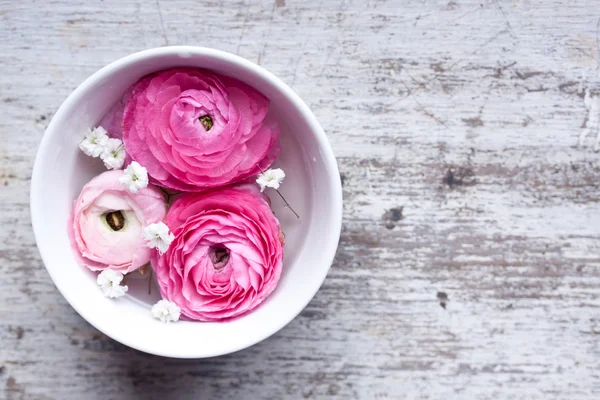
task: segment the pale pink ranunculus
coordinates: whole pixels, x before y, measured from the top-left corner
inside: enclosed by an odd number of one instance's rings
[[[69,220],[68,233],[75,256],[79,263],[94,271],[109,269],[124,273],[128,273],[148,263],[152,250],[146,246],[143,233],[144,226],[163,221],[166,214],[165,195],[158,189],[151,186],[141,189],[135,194],[128,191],[118,180],[123,174],[123,170],[114,170],[102,173],[87,183],[74,203],[74,207]]]
[[[268,168],[279,153],[279,128],[276,122],[267,117],[270,102],[263,95],[240,81],[205,70],[189,68],[175,68],[146,76],[133,86],[124,112],[123,129],[123,138],[128,156],[145,167],[153,183],[175,190],[186,191],[198,191],[241,181]]]
[[[176,303],[185,317],[192,320],[207,321],[220,321],[236,317],[254,309],[273,292],[281,276],[284,247],[284,241],[279,222],[272,212],[267,197],[261,193],[256,185],[246,184],[203,193],[186,193],[177,198],[168,211],[166,222],[175,238],[165,254],[152,253],[152,262],[163,298]]]

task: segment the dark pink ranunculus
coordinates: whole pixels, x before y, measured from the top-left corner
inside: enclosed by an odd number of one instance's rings
[[[279,222],[272,212],[267,198],[252,183],[203,193],[185,193],[175,200],[168,212],[166,221],[175,238],[165,254],[152,253],[152,262],[163,298],[176,303],[181,309],[182,314],[189,319],[203,321],[219,321],[239,316],[257,307],[275,288],[280,278],[284,248],[284,241]]]
[[[241,181],[269,167],[279,153],[279,127],[275,122],[266,118],[270,102],[263,95],[242,82],[204,70],[189,68],[175,68],[146,76],[135,84],[125,108],[123,123],[123,138],[128,156],[144,166],[155,184],[174,190],[196,191]]]
[[[123,118],[125,107],[131,95],[131,89],[132,88],[128,89],[120,100],[112,105],[108,112],[104,115],[99,125],[103,127],[106,130],[109,137],[121,139],[123,138]]]
[[[167,209],[164,194],[158,189],[150,185],[133,194],[118,181],[123,174],[123,170],[112,170],[100,174],[87,183],[76,200],[68,224],[68,235],[78,263],[94,271],[109,269],[125,274],[133,271],[149,262],[152,250],[146,246],[142,230],[148,225],[163,221]]]

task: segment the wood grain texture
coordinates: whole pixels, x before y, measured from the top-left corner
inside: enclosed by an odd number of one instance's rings
[[[600,155],[593,150],[595,130],[578,146],[579,135],[599,110],[584,99],[599,96],[599,5],[593,1],[531,0],[386,0],[166,1],[0,1],[0,361],[1,399],[223,398],[228,399],[335,398],[376,399],[595,399],[600,398]],[[345,195],[343,232],[336,260],[323,286],[306,310],[282,331],[252,348],[228,356],[199,361],[163,359],[133,351],[100,334],[71,309],[55,288],[41,262],[31,230],[28,203],[30,175],[37,146],[49,120],[65,97],[91,73],[117,58],[144,48],[176,44],[206,45],[239,54],[269,69],[293,87],[314,111],[328,135],[339,162]]]

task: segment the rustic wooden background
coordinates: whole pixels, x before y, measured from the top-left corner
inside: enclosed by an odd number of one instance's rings
[[[0,0],[0,379],[3,399],[185,399],[189,398],[260,399],[345,398],[378,399],[600,399],[600,154],[594,151],[600,110],[599,51],[600,2],[577,0],[418,0],[134,1]],[[37,146],[52,115],[70,92],[90,74],[117,58],[145,48],[176,44],[211,46],[238,54],[269,69],[294,88],[313,110],[328,134],[338,160],[344,185],[344,225],[337,257],[324,285],[305,311],[282,331],[254,347],[231,355],[205,361],[165,359],[136,352],[100,334],[71,309],[55,288],[41,262],[31,231],[28,202],[30,175]]]

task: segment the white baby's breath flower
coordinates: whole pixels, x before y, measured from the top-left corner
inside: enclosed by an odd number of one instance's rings
[[[97,283],[100,287],[105,297],[113,298],[117,298],[125,295],[128,290],[128,285],[120,285],[124,277],[122,273],[115,271],[106,269],[99,274],[97,278]]]
[[[90,129],[83,140],[79,145],[79,148],[87,155],[93,157],[99,157],[103,152],[106,144],[109,138],[105,129],[101,126],[93,129]]]
[[[160,320],[164,323],[174,322],[178,321],[180,316],[181,310],[179,306],[172,302],[163,299],[159,301],[152,307],[151,311],[154,317]]]
[[[148,177],[147,170],[135,161],[132,161],[124,171],[124,175],[119,178],[119,182],[125,186],[131,193],[137,193],[139,189],[147,188],[148,184]]]
[[[113,138],[109,138],[104,147],[104,152],[100,155],[107,169],[119,169],[123,166],[125,159],[125,149],[123,143],[120,139]]]
[[[269,169],[258,175],[256,181],[260,186],[262,192],[266,187],[270,187],[276,189],[278,189],[281,183],[285,177],[285,174],[283,170],[278,168],[279,169]]]
[[[149,225],[144,228],[144,232],[145,240],[147,241],[146,245],[151,248],[154,248],[158,249],[159,253],[162,254],[168,250],[169,246],[174,239],[174,235],[169,232],[169,228],[162,222]]]

